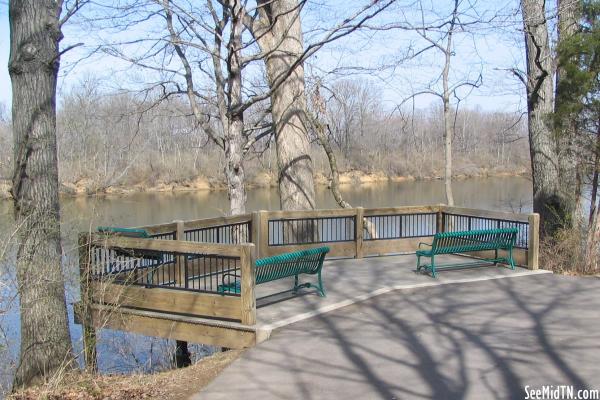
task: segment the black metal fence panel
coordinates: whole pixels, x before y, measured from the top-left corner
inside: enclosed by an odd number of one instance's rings
[[[252,242],[252,234],[251,222],[243,222],[241,223],[231,224],[195,229],[185,231],[185,240],[188,241],[223,244],[239,244]]]
[[[355,216],[342,216],[340,217],[323,217],[307,218],[285,219],[273,219],[268,221],[268,242],[269,246],[276,246],[327,243],[331,243],[353,241],[356,239],[356,231]]]
[[[478,217],[467,215],[448,213],[442,213],[444,231],[449,232],[488,229],[513,228],[517,228],[519,232],[518,231],[515,248],[528,249],[529,227],[529,222],[514,221],[501,219],[482,217]]]
[[[363,235],[363,240],[384,240],[434,236],[436,232],[436,213],[415,213],[413,214],[396,214],[365,216]]]
[[[150,235],[150,238],[154,239],[165,240],[175,240],[176,238],[176,233],[174,230],[173,232],[169,232],[157,234]]]
[[[219,286],[224,284],[229,285],[234,283],[240,278],[241,270],[240,258],[218,255],[155,251],[151,250],[117,249],[101,247],[91,247],[91,278],[97,280],[104,280],[119,284],[125,284],[181,290],[239,296],[239,294],[219,293]]]

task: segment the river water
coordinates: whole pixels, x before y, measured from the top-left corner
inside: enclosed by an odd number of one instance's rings
[[[67,295],[70,317],[72,322],[72,303],[78,300],[76,241],[78,232],[89,230],[101,225],[120,226],[136,226],[225,215],[228,210],[228,200],[225,192],[199,191],[195,192],[160,193],[141,193],[124,196],[108,196],[65,198],[61,200],[63,246],[65,255],[64,262],[67,279]],[[99,335],[98,352],[99,369],[104,372],[124,373],[134,371],[152,371],[168,368],[171,361],[169,355],[174,343],[163,340],[107,330],[103,330]],[[531,182],[524,178],[507,177],[503,178],[469,179],[453,182],[454,202],[458,206],[518,212],[531,212]],[[436,204],[445,202],[443,181],[388,183],[362,185],[345,185],[340,188],[344,198],[354,206],[375,207]],[[11,267],[14,263],[14,256],[9,254],[0,265],[2,276],[0,292],[0,390],[10,379],[18,353],[19,324],[16,300],[14,294],[14,272]],[[247,211],[279,209],[279,197],[276,189],[254,189],[248,191]],[[0,251],[13,226],[12,217],[12,207],[10,201],[0,201]],[[324,187],[319,187],[316,194],[317,208],[336,208],[336,204],[329,190]],[[76,351],[81,351],[81,331],[78,325],[71,324],[71,331]],[[198,358],[215,350],[205,346],[194,346],[193,352]]]

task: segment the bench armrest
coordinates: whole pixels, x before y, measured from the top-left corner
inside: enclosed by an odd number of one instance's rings
[[[235,279],[239,279],[240,277],[240,276],[234,273],[226,273],[222,275],[222,279],[223,283],[225,281],[225,277],[230,276],[234,277]]]
[[[422,247],[420,246],[422,245],[429,246],[427,247],[432,247],[432,245],[424,242],[420,242],[418,245],[418,248]]]

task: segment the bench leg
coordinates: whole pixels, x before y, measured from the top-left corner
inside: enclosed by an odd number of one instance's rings
[[[298,276],[296,274],[295,279],[295,283],[294,287],[291,291],[295,294],[297,293],[299,289],[304,288],[311,288],[309,287],[315,288],[318,292],[320,297],[326,297],[325,289],[324,288],[321,275],[321,270],[320,272],[319,270],[317,280],[318,278],[318,282],[315,286],[315,284],[307,283],[299,284]]]
[[[509,258],[510,266],[512,270],[515,270],[515,265],[513,257],[512,247],[510,247],[509,250]]]
[[[325,290],[323,286],[321,274],[321,270],[319,270],[318,275],[318,288],[320,297],[326,297],[326,295]]]
[[[431,273],[433,278],[436,278],[437,276],[437,274],[435,268],[435,263],[434,259],[435,257],[433,254],[431,257]]]
[[[416,271],[419,272],[422,267],[420,264],[420,257],[422,256],[418,255],[417,256],[417,266]]]
[[[498,250],[496,247],[495,251],[495,255],[494,264],[495,267],[498,263]]]

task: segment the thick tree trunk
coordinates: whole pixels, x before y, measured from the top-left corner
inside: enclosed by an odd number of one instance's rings
[[[20,362],[14,379],[14,388],[31,385],[51,376],[66,367],[71,367],[74,362],[68,325],[64,281],[61,264],[56,133],[55,98],[59,58],[58,44],[62,36],[58,20],[60,13],[56,0],[10,0],[9,5],[9,15],[11,44],[9,66],[13,97],[12,109],[14,142],[14,168],[12,192],[17,223],[19,244],[17,258],[17,277],[20,305],[21,343]]]
[[[565,219],[564,224],[567,226],[572,226],[575,220],[575,216],[577,208],[581,195],[580,188],[577,184],[578,180],[578,170],[580,162],[577,156],[578,152],[577,129],[577,117],[576,112],[566,116],[562,129],[558,134],[558,161],[559,165],[561,197],[565,199]],[[580,0],[558,0],[558,38],[559,44],[564,40],[568,39],[578,31],[579,27],[579,20],[581,16],[581,9]],[[559,93],[563,90],[571,90],[560,84],[561,77],[565,75],[565,71],[559,65],[556,75],[556,100],[555,109],[559,110],[562,108],[560,103],[564,97]]]
[[[521,4],[525,36],[527,67],[527,90],[528,124],[533,182],[533,204],[534,212],[540,213],[542,237],[551,236],[563,225],[568,207],[560,189],[557,147],[554,138],[550,118],[553,108],[552,56],[549,48],[548,33],[543,0],[522,0]]]
[[[300,19],[300,7],[297,0],[276,0],[274,1],[258,1],[267,20],[262,22],[269,26],[266,31],[256,34],[260,47],[265,56],[266,69],[270,87],[274,89],[271,99],[272,115],[274,125],[279,174],[278,178],[281,206],[283,210],[315,209],[315,193],[313,173],[313,164],[309,154],[308,130],[306,126],[306,101],[303,63],[295,64],[303,53],[303,37]],[[281,84],[281,79],[287,76]]]

